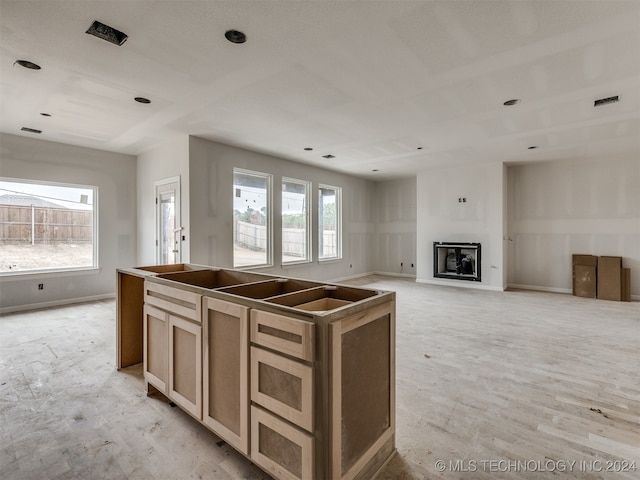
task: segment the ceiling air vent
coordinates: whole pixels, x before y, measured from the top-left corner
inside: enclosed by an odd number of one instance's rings
[[[104,24],[98,21],[94,21],[86,32],[87,33],[107,41],[110,43],[120,46],[128,39],[128,35],[114,28]]]
[[[23,127],[22,126],[21,131],[29,132],[30,133],[41,134],[42,132],[41,130],[29,128],[27,127]]]
[[[610,97],[596,100],[595,99],[594,106],[595,107],[596,107],[608,104],[615,103],[619,101],[619,97],[618,95]]]

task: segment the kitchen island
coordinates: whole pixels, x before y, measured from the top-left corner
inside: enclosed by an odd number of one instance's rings
[[[214,267],[181,264],[118,270],[118,369],[142,360],[147,391],[164,395],[276,479],[372,479],[395,452],[395,293]]]

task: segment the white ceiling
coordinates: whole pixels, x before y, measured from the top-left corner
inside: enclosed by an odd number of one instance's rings
[[[372,179],[408,176],[432,166],[497,161],[513,162],[593,157],[605,160],[613,154],[640,155],[640,1],[537,0],[455,1],[180,1],[0,0],[1,132],[136,155],[177,134],[192,135]],[[119,47],[84,33],[95,19],[129,34],[128,41]],[[229,29],[243,30],[248,39],[244,45],[230,44],[223,35]],[[594,100],[619,94],[621,102],[594,108]],[[18,58],[35,62],[43,68],[37,72],[13,64]],[[150,106],[134,102],[136,95],[152,99]],[[43,130],[41,135],[21,132],[21,126]],[[516,97],[522,102],[507,108],[502,102]]]

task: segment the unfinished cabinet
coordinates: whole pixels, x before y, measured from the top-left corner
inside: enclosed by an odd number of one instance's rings
[[[395,452],[395,293],[222,269],[199,269],[149,275],[144,278],[144,370],[147,387],[155,387],[254,463],[279,480],[323,479],[330,480],[371,480]],[[122,306],[138,302],[134,299],[117,299]]]
[[[208,297],[203,298],[204,357],[203,362],[203,401],[204,405],[203,420],[205,424],[235,448],[246,455],[249,453],[249,395],[248,364],[249,360],[248,343],[249,308],[241,305]]]
[[[144,281],[143,358],[143,365],[145,381],[183,407],[191,414],[199,417],[201,379],[195,379],[191,373],[201,369],[201,295],[170,286],[156,284]],[[198,395],[191,391],[198,388]]]
[[[169,381],[168,396],[179,406],[198,419],[202,419],[202,328],[199,322],[190,321],[173,315],[169,315]]]

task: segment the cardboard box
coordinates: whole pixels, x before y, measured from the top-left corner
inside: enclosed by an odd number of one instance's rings
[[[631,281],[630,268],[622,268],[622,301],[631,302],[631,287],[630,283]]]
[[[572,257],[572,263],[573,295],[588,298],[596,298],[597,286],[597,273],[598,257],[591,255],[582,255],[574,254]]]
[[[572,265],[592,266],[597,267],[598,263],[598,257],[593,255],[573,254],[572,257]]]
[[[622,257],[602,256],[598,260],[597,285],[597,298],[607,300],[622,301]]]

